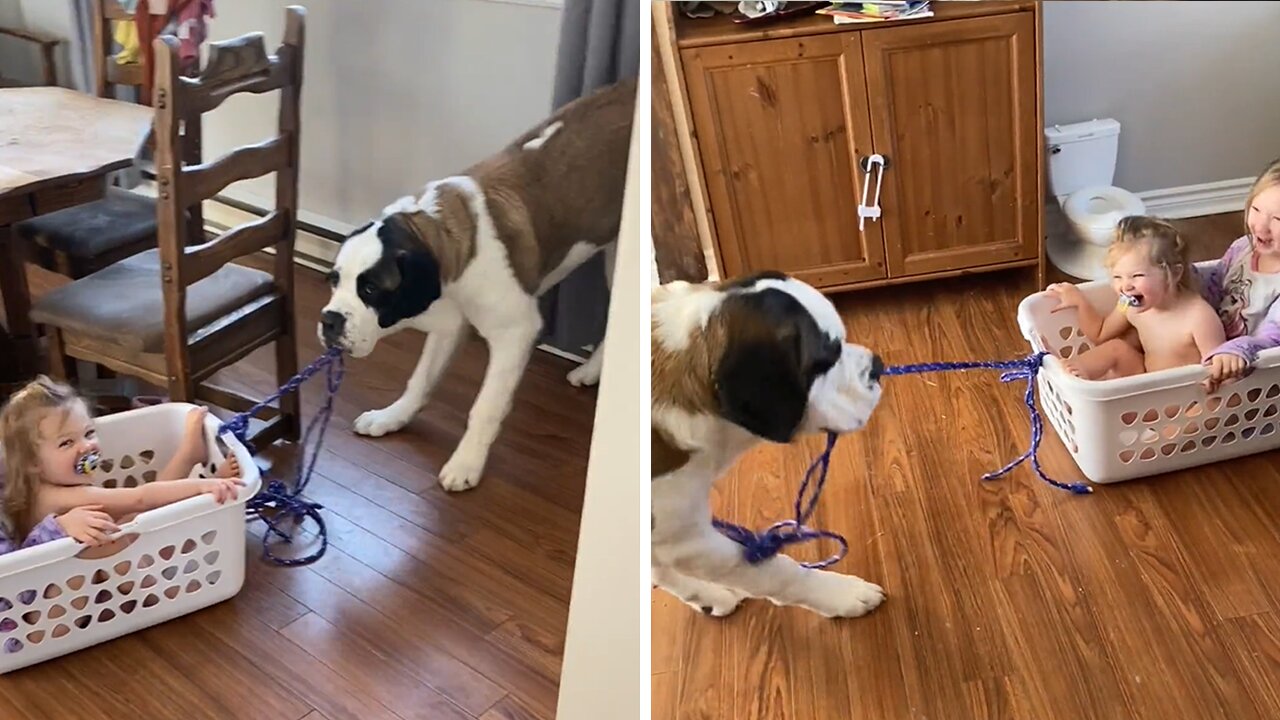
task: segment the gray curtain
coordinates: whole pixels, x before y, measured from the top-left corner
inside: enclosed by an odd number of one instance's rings
[[[92,94],[94,92],[94,64],[92,54],[92,9],[90,0],[68,0],[71,7],[72,26],[69,41],[69,54],[70,76],[75,90]]]
[[[635,0],[566,0],[563,9],[552,104],[554,110],[595,89],[625,78],[638,76],[640,59],[640,3]],[[604,274],[603,254],[598,254],[543,296],[542,305],[546,325],[543,342],[564,351],[585,357],[584,347],[597,344],[603,339],[608,309],[609,293]]]

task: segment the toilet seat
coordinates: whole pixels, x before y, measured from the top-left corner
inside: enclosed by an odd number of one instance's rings
[[[1074,231],[1069,236],[1060,234],[1049,236],[1046,249],[1050,260],[1056,267],[1071,276],[1086,280],[1106,280],[1111,276],[1105,265],[1107,249],[1114,239],[1116,226],[1122,218],[1132,215],[1142,215],[1146,213],[1145,203],[1133,193],[1115,186],[1089,186],[1060,199],[1063,212]]]
[[[1082,229],[1087,229],[1094,232],[1081,233],[1094,242],[1113,231],[1121,219],[1127,216],[1143,214],[1146,206],[1141,199],[1131,192],[1115,186],[1090,186],[1076,191],[1067,197],[1063,204],[1063,209],[1069,220]]]

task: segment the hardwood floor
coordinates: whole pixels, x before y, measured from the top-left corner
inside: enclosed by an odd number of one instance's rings
[[[93,719],[436,720],[525,720],[554,717],[582,499],[594,416],[595,389],[574,389],[563,377],[573,364],[539,352],[534,355],[479,488],[460,494],[447,494],[435,477],[460,438],[484,369],[485,347],[477,338],[465,344],[427,408],[402,432],[375,440],[355,436],[350,425],[361,411],[384,406],[398,396],[420,352],[422,335],[406,333],[383,341],[369,359],[351,360],[307,497],[322,504],[331,542],[325,556],[310,567],[280,568],[261,560],[261,524],[251,524],[245,588],[233,600],[93,648],[0,677],[0,717],[18,720]],[[320,354],[313,327],[328,290],[318,272],[297,270],[302,364]],[[273,350],[267,347],[216,377],[220,385],[262,396],[274,388]],[[322,398],[322,378],[303,386],[304,418],[309,420]],[[288,472],[297,455],[289,450],[264,453],[277,476]],[[36,293],[49,286],[48,277],[37,274]],[[299,555],[312,550],[311,541],[300,537]]]
[[[1025,451],[1030,436],[1019,384],[1003,385],[994,371],[890,377],[882,404],[865,431],[842,438],[813,524],[846,535],[851,552],[834,570],[861,576],[887,588],[886,604],[864,618],[831,621],[801,610],[751,600],[726,619],[705,617],[656,589],[652,597],[654,719],[987,718],[1002,720],[1229,718],[1280,718],[1280,469],[1275,452],[1110,486],[1079,496],[1049,487],[1025,467],[987,483],[979,478]],[[1035,289],[1030,273],[1017,272],[845,295],[838,300],[852,340],[870,345],[891,365],[938,360],[1012,359],[1029,351],[1013,320],[1016,302]],[[804,470],[822,445],[816,436],[792,448],[762,447],[746,456],[718,486],[714,510],[729,519],[758,528],[787,517]],[[1183,222],[1194,241],[1196,260],[1214,256],[1241,234],[1239,213]],[[1047,432],[1040,456],[1047,474],[1065,482],[1083,479],[1055,433]],[[824,556],[831,548],[805,545],[795,553],[803,561]]]

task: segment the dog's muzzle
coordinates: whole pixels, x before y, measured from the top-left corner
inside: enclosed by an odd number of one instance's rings
[[[333,311],[326,311],[321,314],[320,325],[320,332],[321,338],[327,348],[341,347],[346,324],[346,318],[343,314]]]

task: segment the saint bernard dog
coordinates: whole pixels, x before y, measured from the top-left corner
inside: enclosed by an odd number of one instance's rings
[[[512,399],[543,326],[537,298],[598,252],[603,252],[610,286],[621,214],[637,83],[630,79],[596,91],[565,106],[494,155],[456,175],[428,183],[419,197],[404,197],[385,208],[380,217],[354,232],[343,242],[329,277],[333,295],[319,317],[318,334],[326,347],[338,347],[358,358],[369,355],[380,338],[410,328],[427,333],[423,351],[401,396],[389,406],[363,413],[355,420],[356,433],[375,437],[400,430],[422,409],[463,337],[473,327],[489,346],[488,364],[461,441],[438,475],[443,488],[452,491],[468,490],[479,483],[490,449],[510,409]],[[593,384],[600,378],[603,342],[585,363],[568,374],[568,381],[575,386]]]
[[[833,304],[813,287],[781,273],[764,273],[718,283],[672,283],[654,288],[651,299],[652,583],[707,614],[724,617],[746,597],[765,598],[776,604],[801,606],[827,617],[857,617],[871,611],[885,599],[882,588],[858,577],[804,567],[782,553],[757,564],[747,563],[742,547],[713,528],[710,495],[714,483],[744,452],[761,442],[786,443],[806,433],[857,431],[865,426],[881,397],[882,360],[867,348],[846,342],[845,327]]]

